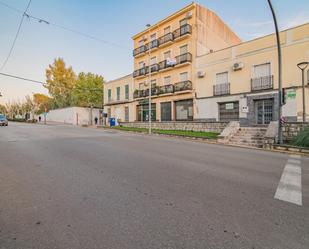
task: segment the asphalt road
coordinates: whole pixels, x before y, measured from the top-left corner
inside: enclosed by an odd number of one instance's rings
[[[287,162],[296,161],[288,155],[277,153],[223,146],[157,136],[140,135],[96,129],[82,128],[60,125],[34,125],[9,123],[9,127],[0,127],[0,249],[94,249],[99,248],[116,249],[150,249],[167,248],[171,249],[220,248],[250,249],[265,248],[292,249],[309,248],[309,158],[302,157],[297,160],[301,170],[301,193],[302,204],[298,204],[274,198],[279,182],[289,177],[282,177]],[[293,199],[293,191],[287,197]]]

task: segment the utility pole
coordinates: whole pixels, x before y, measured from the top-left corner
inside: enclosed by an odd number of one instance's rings
[[[146,26],[148,29],[148,35],[149,39],[148,46],[148,75],[149,93],[149,100],[148,104],[149,104],[148,110],[149,132],[150,135],[152,133],[151,129],[152,115],[151,117],[152,112],[151,108],[152,106],[151,101],[152,93],[151,76],[151,69],[150,60],[151,62],[150,55],[150,48],[151,44],[150,33],[150,29],[151,25],[149,24],[146,25]]]
[[[278,143],[281,144],[283,143],[282,130],[281,118],[282,114],[283,97],[282,94],[282,62],[281,49],[280,36],[277,21],[275,12],[273,8],[271,0],[268,0],[268,3],[272,14],[275,27],[276,35],[277,46],[278,56],[278,94],[279,98],[278,109]]]
[[[309,62],[302,62],[297,64],[298,68],[302,71],[302,96],[303,112],[303,116],[302,118],[303,122],[306,122],[306,114],[305,97],[305,69],[308,67],[309,63]]]

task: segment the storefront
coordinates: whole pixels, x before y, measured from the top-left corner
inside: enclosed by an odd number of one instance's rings
[[[186,100],[176,101],[175,104],[175,117],[176,121],[192,121],[193,119],[193,101],[191,98],[190,100]]]
[[[149,121],[149,105],[148,103],[144,103],[137,106],[137,120],[140,121]],[[156,121],[156,105],[157,104],[153,103],[151,105],[151,119],[152,121]]]

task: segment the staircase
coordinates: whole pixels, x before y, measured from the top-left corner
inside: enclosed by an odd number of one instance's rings
[[[229,139],[228,144],[236,145],[238,146],[255,147],[262,148],[263,146],[263,142],[264,136],[267,130],[267,127],[240,127],[238,131]]]

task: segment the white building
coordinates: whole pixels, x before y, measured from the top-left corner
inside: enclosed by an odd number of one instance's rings
[[[46,119],[47,122],[53,122],[66,124],[79,125],[88,125],[95,124],[94,120],[96,116],[98,119],[98,123],[100,122],[100,118],[102,115],[100,112],[101,109],[93,108],[91,113],[91,108],[77,107],[69,107],[67,108],[63,108],[49,111],[47,114]],[[44,118],[43,113],[41,116],[43,122]]]

